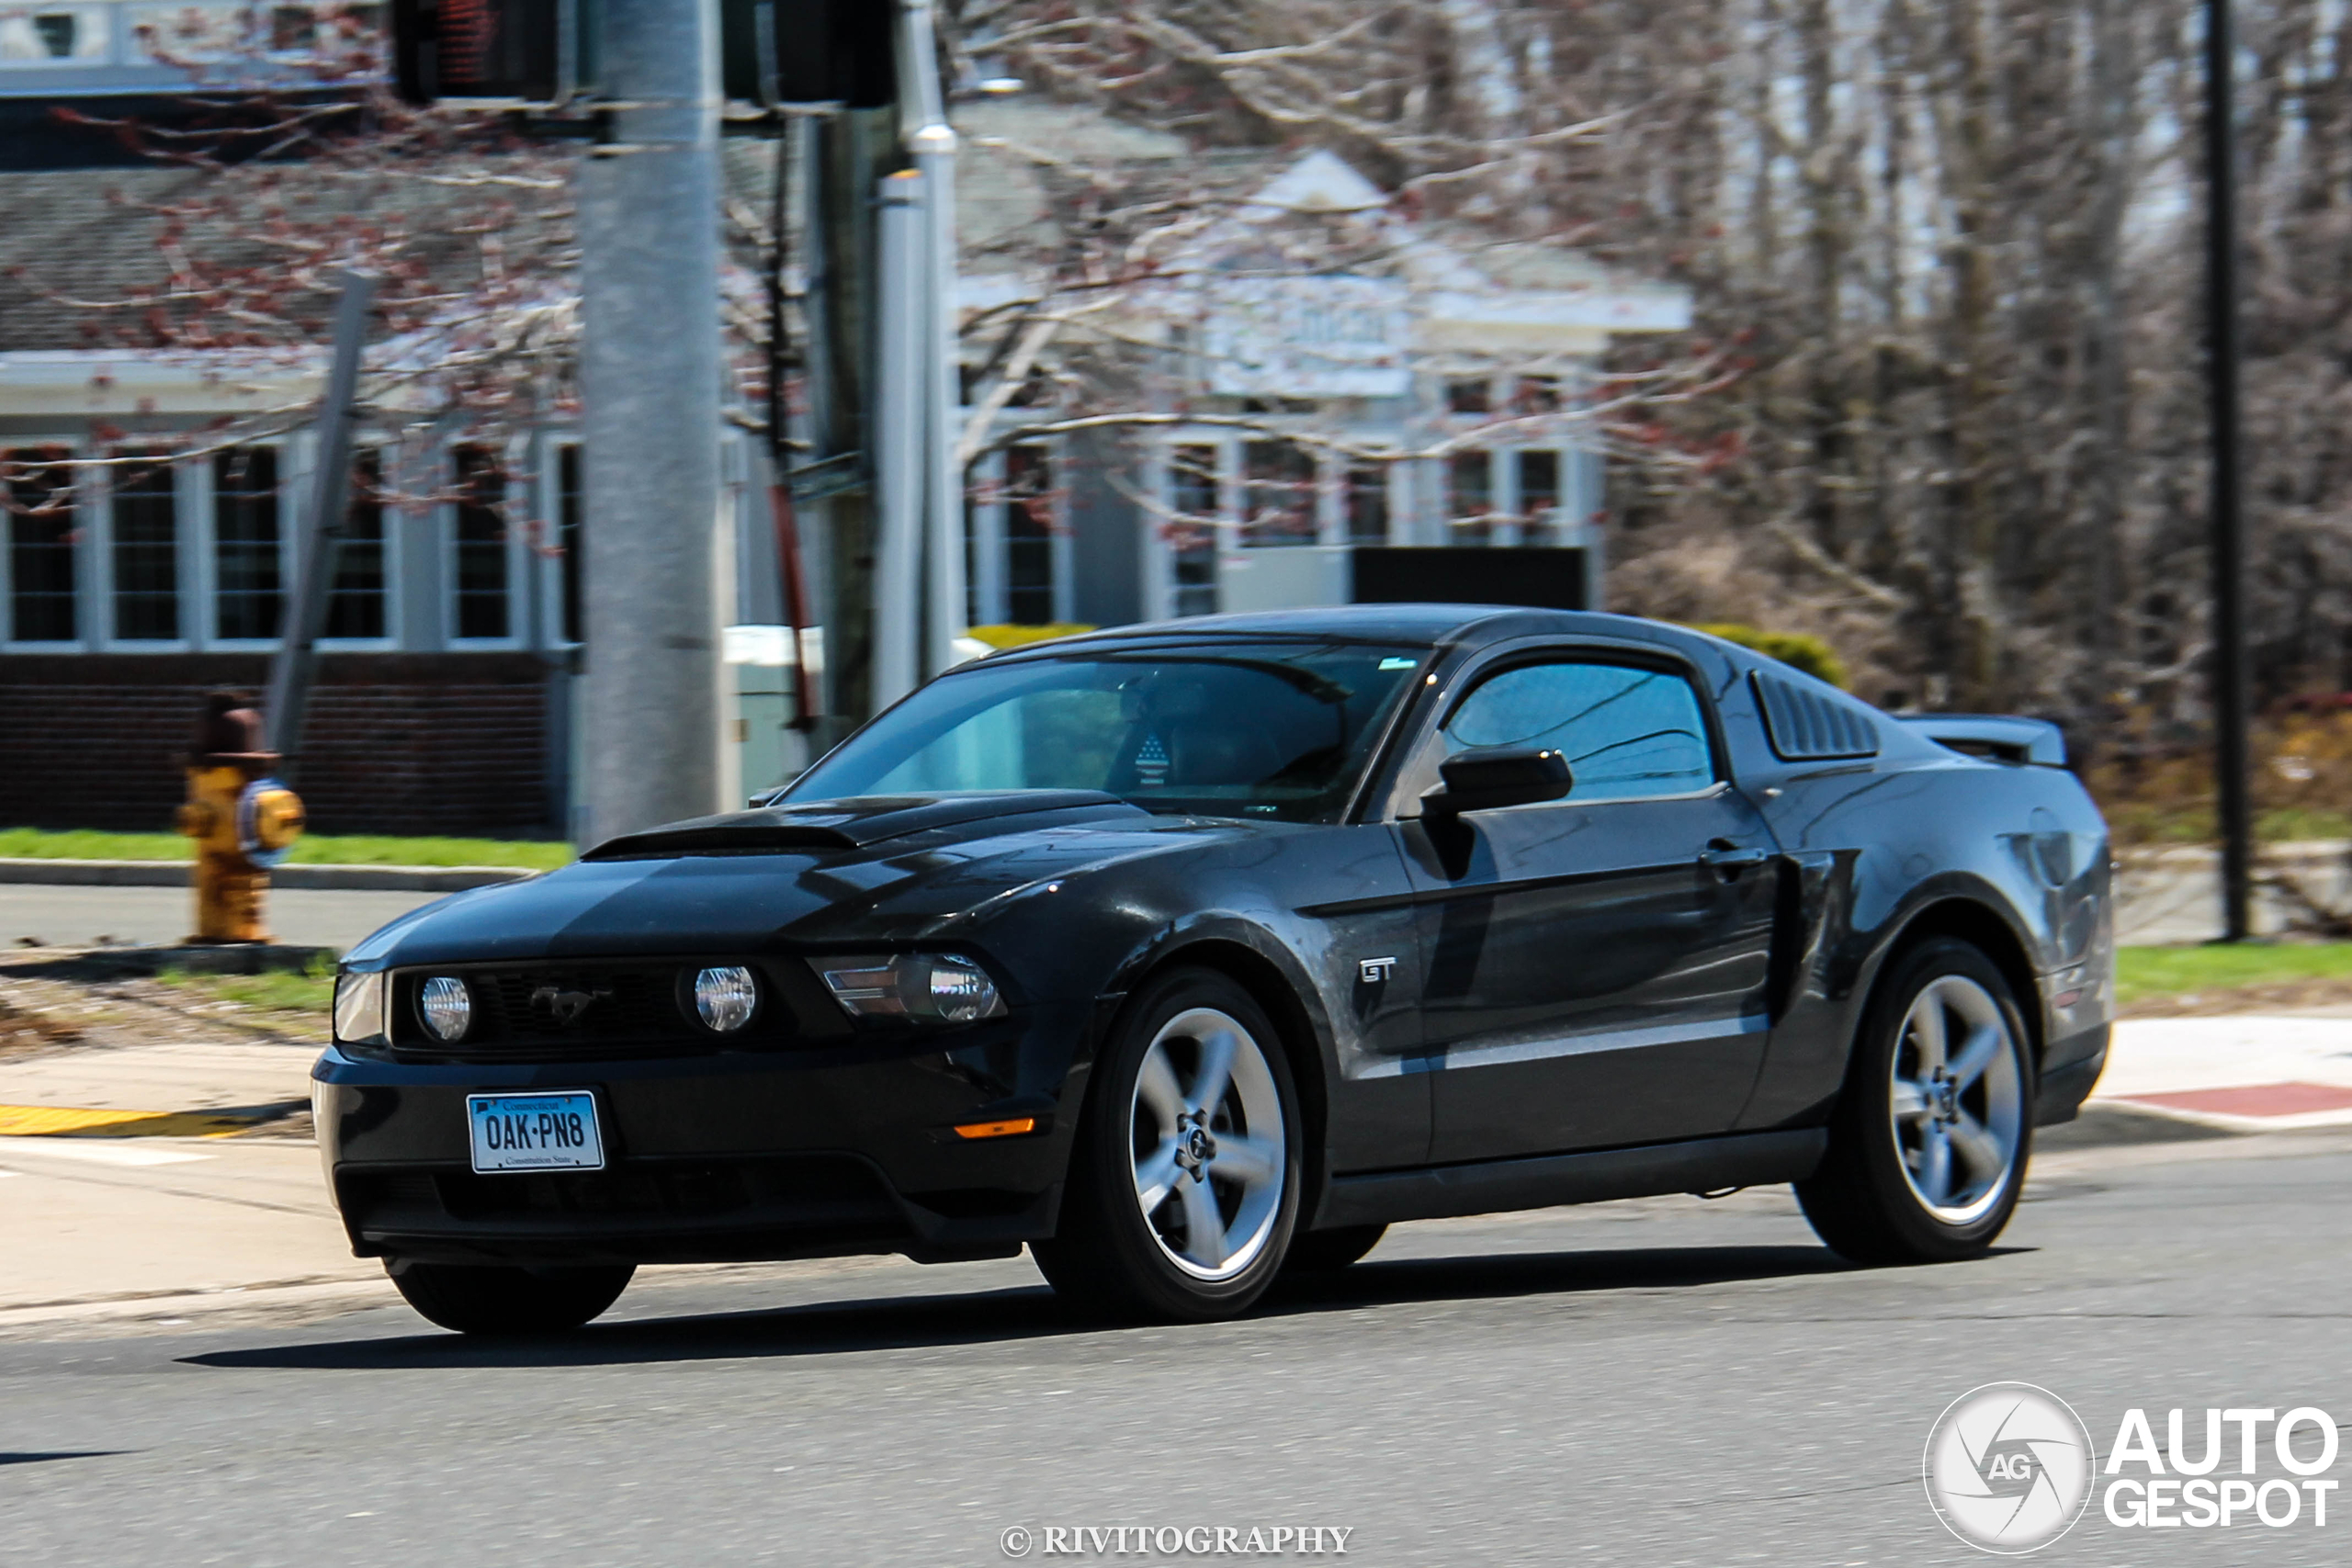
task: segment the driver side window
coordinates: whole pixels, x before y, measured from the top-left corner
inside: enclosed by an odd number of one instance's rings
[[[1557,750],[1567,758],[1575,776],[1570,801],[1634,798],[1686,794],[1705,788],[1715,780],[1713,757],[1700,700],[1688,681],[1677,674],[1630,665],[1581,661],[1560,661],[1514,667],[1489,677],[1473,689],[1441,728],[1442,757],[1481,747],[1517,747]]]

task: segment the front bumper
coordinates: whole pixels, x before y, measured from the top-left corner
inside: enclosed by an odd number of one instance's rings
[[[1003,1255],[1052,1234],[1084,1078],[1080,1057],[1089,1009],[1046,1009],[938,1036],[863,1040],[821,1048],[582,1061],[423,1063],[350,1046],[331,1048],[312,1069],[319,1143],[331,1186],[356,1254],[457,1262],[710,1262],[896,1252],[927,1261]],[[604,1170],[478,1174],[471,1169],[464,1100],[469,1092],[587,1089],[596,1094],[607,1156]],[[965,1140],[956,1125],[1035,1116],[1038,1130],[1023,1136]]]

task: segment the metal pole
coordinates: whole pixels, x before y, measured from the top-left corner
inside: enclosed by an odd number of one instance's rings
[[[718,0],[604,0],[604,91],[612,102],[609,141],[592,149],[580,175],[579,220],[582,245],[586,694],[583,728],[588,840],[720,808],[721,695],[716,540],[722,492],[719,457],[721,368],[718,301]]]
[[[2224,942],[2241,942],[2250,935],[2252,829],[2248,793],[2250,696],[2245,642],[2239,370],[2240,358],[2235,204],[2235,143],[2233,116],[2233,29],[2230,0],[2206,0],[2206,146],[2209,183],[2208,257],[2209,367],[2212,453],[2211,581],[2217,802],[2221,840]]]
[[[881,179],[878,245],[880,254],[879,350],[875,384],[876,542],[874,586],[873,711],[879,712],[916,686],[925,467],[922,447],[927,386],[923,359],[926,316],[921,293],[926,240],[922,175],[910,169]]]
[[[316,426],[315,458],[311,503],[304,513],[292,593],[281,615],[280,647],[274,661],[265,708],[266,750],[281,754],[280,778],[291,780],[297,760],[316,660],[315,644],[325,629],[340,547],[346,532],[353,429],[357,415],[356,388],[364,347],[367,314],[381,281],[378,274],[343,268],[337,272],[340,290],[334,323],[332,356]]]
[[[905,118],[913,125],[907,142],[923,179],[927,218],[921,297],[925,310],[924,361],[926,535],[924,669],[933,675],[958,661],[953,645],[967,626],[962,470],[956,457],[960,433],[956,421],[960,389],[956,292],[956,170],[957,137],[946,120],[937,70],[932,5],[926,0],[904,0],[901,58]]]

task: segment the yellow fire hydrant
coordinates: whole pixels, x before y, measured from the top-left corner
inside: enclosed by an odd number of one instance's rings
[[[302,805],[293,792],[269,775],[279,757],[262,749],[262,719],[245,693],[217,693],[209,696],[187,759],[187,801],[177,810],[177,830],[195,840],[194,885],[198,930],[187,941],[197,943],[269,942],[265,910],[269,869],[282,861],[305,826]]]

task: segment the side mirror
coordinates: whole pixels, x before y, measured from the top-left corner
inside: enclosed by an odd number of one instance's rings
[[[1440,764],[1442,785],[1421,796],[1424,817],[1453,818],[1466,812],[1562,799],[1573,789],[1573,773],[1566,757],[1556,750],[1498,747],[1464,750]]]

